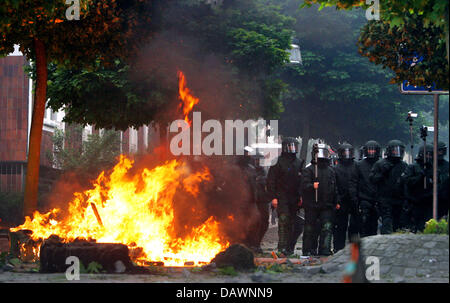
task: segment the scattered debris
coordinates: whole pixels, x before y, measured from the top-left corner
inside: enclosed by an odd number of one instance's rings
[[[231,266],[237,270],[247,270],[255,268],[254,256],[252,251],[244,245],[240,244],[233,244],[224,251],[219,253],[213,258],[211,262],[214,262],[218,268],[224,267]]]

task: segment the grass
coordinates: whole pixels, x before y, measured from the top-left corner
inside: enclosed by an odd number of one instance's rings
[[[237,276],[238,274],[238,273],[233,266],[225,266],[227,267],[222,267],[218,269],[218,272],[223,275],[233,276]]]

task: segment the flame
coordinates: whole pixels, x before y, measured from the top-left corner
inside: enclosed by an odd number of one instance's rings
[[[14,231],[28,229],[32,231],[31,237],[34,241],[47,238],[53,234],[57,235],[67,243],[78,238],[87,239],[94,239],[98,242],[109,243],[123,243],[129,247],[132,260],[141,265],[147,261],[162,262],[166,265],[175,266],[182,266],[187,262],[192,262],[196,265],[210,261],[216,254],[226,248],[230,244],[220,236],[219,223],[211,216],[200,225],[192,228],[188,234],[182,238],[175,236],[174,225],[173,199],[177,188],[181,188],[195,198],[199,191],[199,183],[210,180],[209,170],[205,167],[203,171],[191,173],[186,164],[175,160],[169,161],[150,170],[146,168],[130,177],[128,172],[133,166],[133,161],[122,154],[118,163],[108,176],[103,171],[93,184],[93,188],[80,193],[74,193],[74,199],[69,203],[67,214],[63,218],[60,210],[55,208],[44,214],[34,211],[33,218],[27,217],[23,225],[10,229]]]
[[[182,108],[184,116],[184,120],[190,125],[191,125],[191,121],[189,120],[188,115],[192,110],[194,106],[195,105],[199,103],[199,98],[194,97],[191,93],[189,89],[186,85],[186,81],[184,73],[182,71],[178,71],[179,85],[179,96],[182,102],[179,104],[179,108]]]

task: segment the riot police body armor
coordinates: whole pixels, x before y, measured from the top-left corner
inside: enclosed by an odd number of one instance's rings
[[[303,255],[328,255],[332,254],[331,245],[333,229],[334,212],[336,207],[338,194],[336,183],[336,177],[334,169],[330,165],[330,158],[328,148],[325,144],[317,144],[313,149],[311,163],[303,171],[302,189],[303,197],[303,203],[305,210],[305,226],[303,236]]]
[[[373,166],[379,159],[381,155],[381,148],[377,141],[369,140],[371,141],[366,142],[362,150],[362,159],[356,163],[354,174],[350,180],[349,191],[353,198],[351,199],[358,201],[360,216],[360,233],[361,237],[376,235],[378,228],[378,204],[379,204],[376,185],[370,180],[369,176]]]
[[[335,167],[337,187],[339,195],[339,199],[338,201],[339,207],[336,211],[335,218],[335,222],[333,236],[334,240],[333,243],[335,252],[345,247],[347,232],[348,230],[348,238],[351,239],[352,235],[359,235],[359,215],[358,200],[350,194],[350,181],[353,175],[355,174],[356,164],[354,160],[354,149],[352,145],[347,143],[339,145],[338,152],[338,156],[339,158],[338,163]]]
[[[388,142],[386,149],[386,158],[380,159],[373,166],[369,178],[377,187],[378,195],[380,204],[379,207],[380,214],[382,221],[381,234],[389,234],[401,227],[400,220],[405,201],[404,190],[403,188],[404,174],[408,164],[402,160],[404,155],[405,147],[401,141],[397,140],[392,140]]]
[[[298,211],[301,194],[301,182],[302,176],[301,172],[304,164],[303,160],[297,158],[298,146],[298,141],[294,138],[285,138],[282,142],[282,150],[281,154],[278,158],[276,164],[270,167],[267,178],[267,187],[270,198],[277,200],[278,228],[278,234],[279,238],[278,245],[278,251],[286,255],[290,255],[294,252],[292,247],[294,235],[293,235],[296,211]]]

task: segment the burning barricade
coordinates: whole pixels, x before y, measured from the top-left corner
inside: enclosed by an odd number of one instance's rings
[[[115,248],[122,256],[125,251],[136,265],[154,264],[155,261],[168,266],[183,266],[187,264],[198,265],[208,263],[218,253],[228,247],[229,243],[220,232],[219,223],[212,215],[196,226],[185,224],[181,232],[175,228],[180,225],[175,223],[174,201],[177,190],[193,200],[197,199],[201,183],[211,181],[211,176],[207,167],[194,172],[182,161],[172,160],[152,169],[145,168],[134,174],[129,174],[134,162],[122,154],[118,163],[109,175],[102,171],[94,183],[92,189],[75,193],[64,215],[58,207],[44,214],[36,211],[32,218],[26,217],[25,223],[10,231],[22,237],[19,245],[19,255],[26,261],[37,260],[41,255],[41,263],[45,253],[40,250],[52,243],[45,240],[51,237],[59,239],[50,246],[75,252],[75,241],[83,240],[84,250],[90,249],[88,244],[96,242],[99,247],[97,252]],[[121,246],[107,246],[111,244],[122,244],[125,248]],[[23,230],[29,230],[25,237]],[[128,262],[120,257],[121,262]],[[65,250],[62,255],[69,254]],[[195,208],[190,209],[195,212]]]

